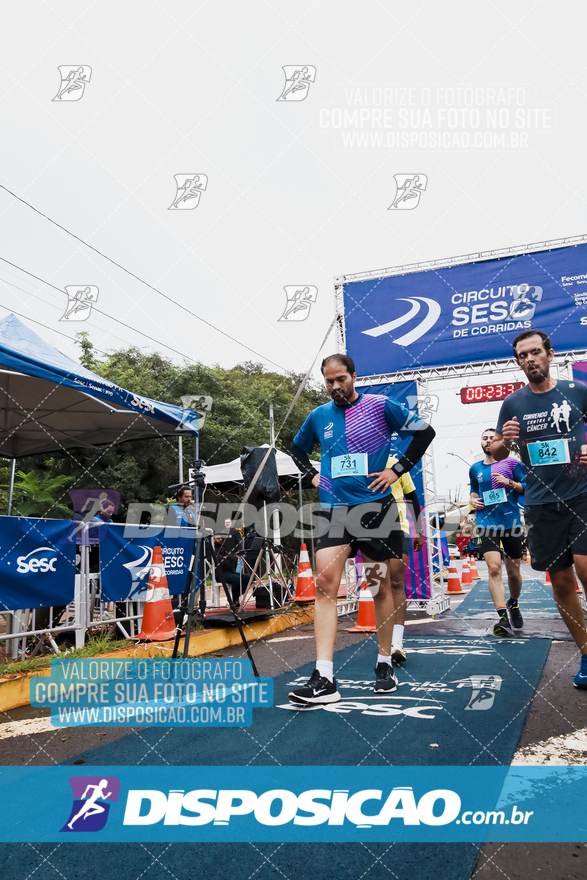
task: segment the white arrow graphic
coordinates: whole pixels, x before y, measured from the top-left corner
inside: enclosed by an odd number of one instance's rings
[[[413,329],[402,336],[392,340],[396,344],[407,346],[414,342],[432,328],[440,316],[442,307],[434,300],[423,297],[398,298],[398,300],[410,303],[411,309],[403,316],[385,324],[362,332],[367,336],[378,337],[387,333],[409,322],[421,310],[421,303],[426,303],[428,307],[428,312],[425,318]]]

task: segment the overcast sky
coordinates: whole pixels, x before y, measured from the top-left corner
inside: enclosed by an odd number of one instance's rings
[[[39,3],[34,1],[7,9],[1,66],[4,135],[0,142],[0,183],[42,214],[0,188],[1,257],[0,268],[0,318],[13,310],[47,341],[75,357],[74,332],[84,328],[101,352],[132,344],[179,359],[183,356],[228,367],[248,358],[302,373],[312,362],[333,317],[333,276],[585,233],[585,129],[587,94],[584,3],[567,2],[556,9],[548,2],[334,2],[149,2]],[[510,96],[499,106],[522,111],[527,148],[517,148],[513,121],[503,125],[507,144],[474,150],[462,140],[445,149],[350,143],[332,111],[358,108],[384,94],[399,131],[401,110],[410,133],[426,131],[425,111],[448,107],[448,95],[475,88],[475,103],[459,105],[483,113],[500,89]],[[466,485],[466,464],[446,455],[449,450],[471,461],[479,452],[480,431],[496,421],[497,404],[461,406],[457,379],[438,392],[436,463],[439,492]],[[388,211],[396,193],[394,173],[426,173],[429,185],[416,210]],[[84,323],[60,321],[67,303],[65,286],[97,285],[98,303]],[[317,287],[317,298],[304,322],[281,322],[287,285]],[[174,175],[200,175],[206,186],[194,210],[168,209],[178,195]],[[92,68],[79,100],[54,99],[62,87],[59,66]],[[278,100],[286,87],[283,67],[310,71],[303,100]],[[474,117],[460,116],[457,132],[473,131]],[[455,133],[445,113],[441,130]]]

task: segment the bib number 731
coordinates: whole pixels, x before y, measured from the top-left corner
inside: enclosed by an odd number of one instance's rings
[[[334,478],[349,476],[366,476],[368,472],[368,457],[366,453],[352,453],[333,457],[331,463],[331,476]]]

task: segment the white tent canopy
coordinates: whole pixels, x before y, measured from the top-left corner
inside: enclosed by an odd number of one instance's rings
[[[239,483],[243,481],[240,458],[239,457],[231,461],[221,464],[205,467],[206,483],[210,485],[228,482]],[[300,472],[290,456],[280,450],[276,450],[276,460],[278,476],[299,476]],[[320,461],[311,461],[314,468],[318,471],[320,470]],[[262,448],[269,448],[268,444],[263,444]]]

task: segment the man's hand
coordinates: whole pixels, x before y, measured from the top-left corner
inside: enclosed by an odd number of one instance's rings
[[[388,488],[399,479],[398,475],[390,468],[385,468],[380,472],[368,474],[368,477],[375,477],[376,479],[367,486],[374,492],[382,493],[381,492]]]
[[[413,548],[414,552],[420,552],[424,546],[425,540],[423,534],[417,534],[413,540]]]
[[[514,418],[504,423],[502,430],[502,437],[507,443],[511,444],[511,442],[518,439],[520,435],[520,426],[517,417],[514,416]]]
[[[471,492],[470,498],[470,502],[473,507],[477,510],[481,510],[484,508],[485,504],[477,494]]]
[[[316,488],[319,488],[320,474],[318,473],[313,476],[312,481],[312,486]]]
[[[581,446],[581,449],[580,464],[587,466],[587,444]]]
[[[498,473],[493,475],[495,481],[502,485],[506,486],[510,486],[512,481],[503,475]]]

